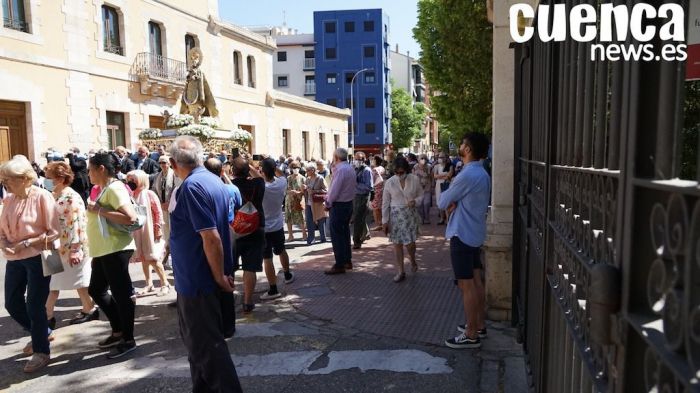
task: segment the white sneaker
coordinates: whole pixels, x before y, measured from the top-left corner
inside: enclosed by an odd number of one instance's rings
[[[278,298],[282,296],[283,295],[279,292],[272,293],[268,291],[264,294],[260,296],[260,299],[263,300],[270,300]]]

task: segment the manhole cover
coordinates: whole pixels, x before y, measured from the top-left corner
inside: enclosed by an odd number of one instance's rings
[[[306,287],[298,289],[297,292],[300,296],[312,298],[313,297],[319,297],[328,295],[334,293],[329,287],[325,286],[312,286],[310,287]]]

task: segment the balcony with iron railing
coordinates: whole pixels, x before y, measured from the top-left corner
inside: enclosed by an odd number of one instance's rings
[[[27,33],[29,32],[29,24],[26,22],[20,19],[14,18],[7,18],[3,17],[3,27]]]
[[[305,83],[305,87],[304,94],[307,95],[315,95],[316,93],[316,87],[315,82],[307,82]]]
[[[178,96],[184,88],[187,77],[187,67],[184,62],[164,57],[153,53],[144,52],[137,55],[132,66],[132,74],[136,75],[141,85],[141,93],[147,95],[162,96],[170,98]]]
[[[304,61],[304,70],[311,70],[315,69],[315,58],[305,58]]]

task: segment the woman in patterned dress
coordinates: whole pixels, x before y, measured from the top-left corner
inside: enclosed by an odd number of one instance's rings
[[[304,210],[303,197],[306,187],[306,181],[305,177],[299,174],[300,168],[300,162],[294,161],[289,165],[290,173],[287,179],[287,192],[285,200],[285,218],[288,228],[288,237],[287,241],[291,242],[295,240],[293,233],[293,225],[297,225],[301,227],[302,231],[302,240],[306,241],[307,237],[304,215]]]
[[[397,283],[405,280],[403,248],[405,244],[408,251],[413,273],[418,272],[418,266],[416,262],[416,242],[419,232],[419,214],[417,208],[423,197],[423,190],[420,183],[420,179],[415,175],[410,173],[410,166],[406,158],[400,157],[394,161],[394,175],[384,183],[383,200],[383,210],[382,221],[385,234],[389,235],[389,239],[394,245],[395,256],[398,273],[392,279]]]
[[[50,292],[46,304],[47,316],[51,328],[55,328],[54,308],[61,290],[77,290],[83,309],[68,323],[77,324],[99,319],[99,312],[89,294],[88,289],[91,273],[91,259],[88,254],[86,230],[87,222],[85,205],[81,196],[69,186],[75,177],[69,165],[64,162],[52,162],[46,167],[45,172],[47,181],[45,184],[56,200],[56,207],[60,225],[59,237],[60,245],[58,249],[65,271],[53,275],[50,284]]]
[[[378,231],[382,230],[382,206],[385,169],[382,165],[384,161],[380,155],[375,155],[372,160],[371,165],[372,177],[374,181],[374,199],[370,202],[370,206],[373,212],[375,227],[370,230],[374,231]]]

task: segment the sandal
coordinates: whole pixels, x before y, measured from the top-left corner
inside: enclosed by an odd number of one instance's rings
[[[155,287],[152,285],[150,285],[137,292],[136,296],[145,296],[155,292]]]
[[[162,286],[156,295],[158,297],[166,296],[166,295],[170,293],[171,287],[171,285],[166,285],[168,286]]]
[[[413,273],[416,273],[418,270],[418,266],[416,261],[411,261],[411,269]]]
[[[398,283],[404,280],[406,276],[405,273],[400,273],[396,275],[395,275],[393,279],[394,282],[397,283]]]

